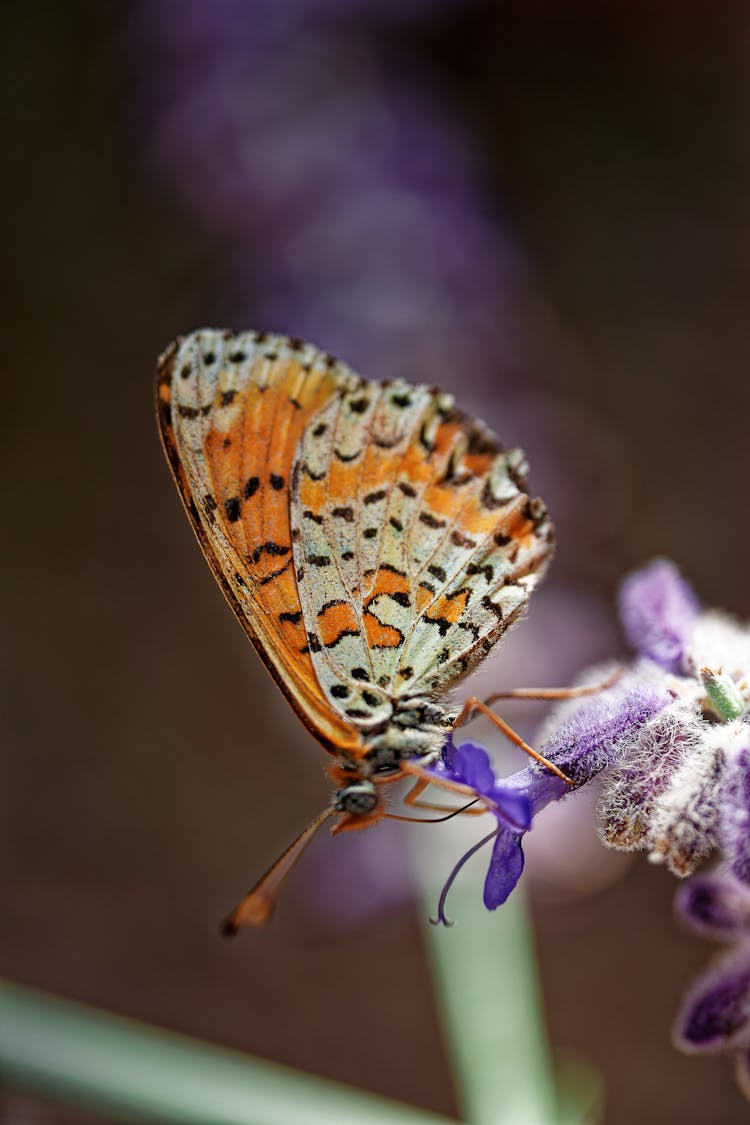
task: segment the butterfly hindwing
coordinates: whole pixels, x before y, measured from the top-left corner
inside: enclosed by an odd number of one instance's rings
[[[526,495],[523,456],[517,449],[506,453],[484,427],[455,410],[451,398],[431,389],[399,382],[380,385],[365,382],[330,401],[308,427],[300,444],[291,501],[301,599],[314,651],[312,656],[318,681],[332,703],[345,698],[345,713],[356,725],[373,726],[387,718],[391,699],[415,693],[443,694],[475,666],[519,616],[552,551],[552,531],[542,505]]]

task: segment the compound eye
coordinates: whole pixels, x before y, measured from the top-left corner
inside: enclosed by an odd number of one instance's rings
[[[335,806],[337,810],[354,815],[363,815],[373,811],[378,802],[378,796],[374,785],[370,782],[362,782],[345,787],[336,793]]]

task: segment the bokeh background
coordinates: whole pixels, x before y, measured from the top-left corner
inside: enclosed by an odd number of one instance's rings
[[[583,665],[622,651],[612,605],[621,574],[658,553],[675,558],[707,602],[750,615],[750,525],[747,518],[750,319],[750,15],[744,3],[418,0],[160,0],[111,4],[40,2],[4,10],[0,74],[5,123],[1,213],[5,281],[3,305],[3,710],[4,780],[2,974],[53,992],[447,1113],[457,1112],[402,846],[408,825],[315,845],[293,879],[272,929],[221,943],[215,924],[235,898],[327,799],[320,752],[277,694],[223,602],[187,526],[158,444],[150,394],[154,359],[175,334],[203,325],[265,328],[308,337],[369,375],[439,383],[531,457],[533,484],[554,512],[561,546],[527,620],[480,675],[476,688],[564,683]],[[683,988],[711,951],[673,921],[671,876],[598,849],[585,800],[535,828],[530,876],[546,1015],[553,1051],[583,1056],[604,1074],[607,1124],[746,1121],[748,1111],[723,1060],[688,1060],[671,1049],[668,1030]],[[0,1103],[13,1125],[106,1120],[9,1088]],[[353,1040],[348,1003],[365,988],[368,1003]],[[530,737],[538,714],[507,712]]]

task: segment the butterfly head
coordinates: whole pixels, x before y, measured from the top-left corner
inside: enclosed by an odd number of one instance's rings
[[[343,787],[336,792],[334,798],[334,806],[336,811],[354,816],[367,816],[372,814],[378,807],[380,800],[375,784],[368,779],[360,779]]]

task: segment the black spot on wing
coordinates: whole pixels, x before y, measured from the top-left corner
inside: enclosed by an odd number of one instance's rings
[[[495,603],[492,600],[487,594],[482,599],[481,605],[495,616],[499,622],[504,622],[504,616],[501,608]]]
[[[272,541],[268,541],[256,547],[252,553],[252,560],[256,564],[264,554],[271,556],[284,556],[290,553],[291,548],[286,546],[280,545]]]
[[[179,404],[177,409],[180,416],[189,419],[195,419],[202,416],[205,417],[211,412],[212,408],[211,404],[198,408],[193,407],[183,404]]]
[[[391,564],[383,562],[379,566],[379,571],[383,571],[387,572],[392,573],[400,577],[405,578],[406,576],[405,572],[399,569]]]
[[[326,475],[326,471],[325,469],[319,473],[315,473],[309,466],[306,461],[302,466],[302,470],[309,479],[315,482],[318,482],[324,479]]]
[[[496,510],[507,506],[516,496],[512,496],[498,497],[493,494],[490,484],[489,477],[485,482],[481,496],[481,502],[484,507],[489,510]]]
[[[420,513],[419,518],[420,522],[431,529],[440,529],[446,527],[446,520],[438,518],[428,511],[424,511]]]
[[[331,649],[337,646],[343,638],[350,636],[360,636],[360,630],[356,628],[344,628],[339,632],[335,638],[325,644],[326,649]]]
[[[453,531],[451,535],[451,542],[456,546],[467,549],[473,549],[477,547],[477,542],[465,535],[457,531]]]
[[[382,596],[390,597],[394,602],[403,607],[409,607],[411,604],[411,600],[409,594],[405,592],[397,591]]]
[[[444,637],[451,627],[453,623],[445,617],[436,617],[424,616],[423,620],[429,624],[437,627],[441,637]]]
[[[466,569],[467,576],[474,576],[478,574],[483,574],[488,584],[491,583],[494,577],[494,570],[491,564],[480,565],[474,564],[469,564]]]
[[[292,561],[291,556],[282,567],[268,574],[258,581],[258,586],[264,586],[268,584],[285,572],[291,564]]]

